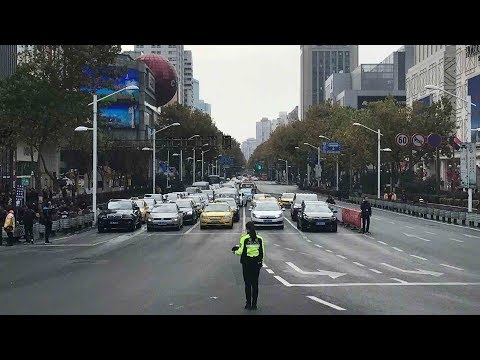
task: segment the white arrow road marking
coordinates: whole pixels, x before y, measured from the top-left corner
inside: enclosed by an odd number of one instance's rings
[[[333,279],[335,279],[341,276],[346,275],[346,273],[333,272],[317,269],[317,271],[315,272],[310,272],[304,271],[302,270],[291,262],[287,262],[285,263],[296,271],[304,275],[313,275],[328,276]]]
[[[266,264],[263,264],[262,266],[263,268],[267,268]]]
[[[383,265],[393,269],[399,271],[406,273],[418,274],[423,275],[431,275],[437,277],[438,277],[444,274],[442,273],[431,271],[421,269],[413,270],[406,270],[398,268],[394,266],[390,265],[386,263],[380,263]]]
[[[399,282],[405,284],[409,283],[405,281],[397,278],[391,278],[391,279]]]
[[[430,242],[431,240],[420,237],[416,235],[404,233],[403,234],[408,237],[412,237],[417,238],[424,241]]]
[[[450,240],[463,243],[464,241],[452,238],[450,238]]]
[[[440,265],[451,268],[462,271],[463,271],[465,270],[454,266],[453,266],[446,264],[440,264]]]
[[[461,234],[463,235],[470,238],[480,238],[479,236],[472,235],[466,234]]]
[[[415,255],[410,255],[410,256],[426,261],[428,261],[428,259]]]
[[[266,269],[266,270],[269,274],[273,274],[274,272],[274,271],[270,269]]]
[[[343,308],[336,305],[323,300],[318,298],[314,296],[307,296],[307,298],[309,298],[312,300],[317,302],[328,306],[334,309],[342,311],[347,310]]]

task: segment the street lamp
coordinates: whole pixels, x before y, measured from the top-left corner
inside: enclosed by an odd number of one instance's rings
[[[309,187],[310,181],[310,166],[308,162],[308,158],[307,161],[307,183]],[[299,151],[306,152],[308,153],[307,150],[303,149],[298,146],[295,146],[295,149]]]
[[[338,192],[339,188],[339,159],[337,155],[336,168],[336,189]],[[330,141],[330,138],[327,137],[323,135],[319,135],[319,138],[322,138],[327,140]]]
[[[195,152],[196,150],[194,145],[193,150],[193,160],[194,158],[193,165],[193,180],[192,184],[195,183],[196,179],[195,180],[196,174],[196,163],[195,159],[196,157]],[[201,136],[197,134],[192,136],[191,137],[187,139],[190,140],[194,138],[200,137]]]
[[[320,169],[320,147],[317,147],[312,145],[308,143],[305,143],[303,144],[311,147],[317,150],[318,154],[317,164],[319,176],[317,178],[317,186],[320,187],[320,178],[321,174]]]
[[[138,86],[132,85],[123,88],[105,96],[99,99],[98,98],[96,93],[93,93],[93,102],[89,103],[88,106],[93,105],[93,127],[89,128],[82,126],[75,128],[75,131],[84,131],[93,130],[93,163],[92,167],[93,177],[92,209],[94,214],[93,226],[95,226],[97,221],[97,197],[96,199],[97,191],[97,129],[97,106],[99,102],[119,93],[128,90],[139,90]]]
[[[384,136],[381,133],[380,128],[376,131],[362,124],[356,122],[351,125],[358,126],[360,126],[366,129],[375,133],[377,133],[377,138],[378,142],[377,146],[378,152],[377,157],[378,155],[377,176],[377,198],[380,199],[381,188],[379,187],[381,186],[380,167],[381,158],[380,157],[381,151],[389,152],[393,151],[389,148],[381,149],[381,136]]]
[[[436,90],[441,91],[462,101],[467,103],[467,119],[462,121],[462,125],[463,141],[468,143],[472,142],[471,135],[471,131],[465,130],[469,128],[468,121],[470,121],[471,111],[471,106],[478,106],[471,102],[471,96],[467,96],[467,99],[465,99],[445,90],[444,89],[434,85],[425,85],[425,89],[432,90]],[[472,212],[473,202],[473,189],[468,188],[468,212]],[[476,147],[475,145],[475,160],[476,158]],[[475,130],[474,128],[470,130]],[[467,121],[467,124],[464,123]],[[476,145],[476,140],[475,143]],[[476,159],[475,162],[476,164]]]
[[[202,182],[204,178],[204,154],[212,149],[208,149],[201,152],[202,160],[201,158],[202,164]],[[204,146],[208,146],[208,144],[204,144],[206,145],[202,145]]]
[[[279,157],[278,161],[282,161],[285,162],[286,166],[286,176],[287,184],[285,185],[289,185],[288,172],[288,160],[280,159]]]

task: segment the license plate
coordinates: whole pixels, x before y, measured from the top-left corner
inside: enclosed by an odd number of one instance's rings
[[[317,221],[316,224],[317,225],[325,225],[325,222],[321,221]]]
[[[212,221],[209,223],[214,224],[219,224],[222,222],[218,221]]]
[[[272,223],[272,220],[264,220],[265,223]]]
[[[157,222],[159,225],[163,225],[168,224],[168,221],[159,221]]]
[[[116,221],[115,221],[111,221],[110,224],[112,225],[116,225],[120,223]]]

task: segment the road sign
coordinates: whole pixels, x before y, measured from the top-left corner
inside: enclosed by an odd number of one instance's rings
[[[28,177],[24,177],[26,178],[21,178],[21,182],[24,187],[28,187],[30,184],[30,178]]]
[[[400,133],[396,135],[395,142],[400,146],[404,146],[408,145],[409,141],[409,140],[408,136],[402,133]]]
[[[322,147],[321,149],[323,153],[330,153],[339,154],[341,150],[341,144],[336,142],[324,142],[322,143]]]
[[[219,162],[221,166],[233,166],[234,162],[234,161],[233,157],[227,156],[222,156]]]
[[[420,147],[424,145],[425,143],[425,137],[423,135],[419,134],[414,134],[412,137],[412,144],[415,146]]]
[[[442,137],[438,134],[434,133],[430,133],[432,134],[429,134],[427,140],[428,144],[432,146],[432,147],[436,147],[440,146],[442,142]]]
[[[476,188],[476,143],[463,143],[460,148],[461,153],[460,156],[461,178],[461,186],[464,188]]]

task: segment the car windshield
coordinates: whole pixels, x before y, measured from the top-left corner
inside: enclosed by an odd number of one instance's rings
[[[254,199],[258,199],[267,197],[267,195],[265,194],[255,194],[254,197]]]
[[[282,196],[282,198],[292,198],[294,197],[294,193],[284,193]]]
[[[165,205],[160,205],[153,208],[151,212],[154,213],[177,213],[178,211],[177,206],[174,204],[163,204]]]
[[[229,204],[231,206],[236,206],[236,203],[234,199],[230,198],[222,198],[215,201],[216,202],[223,202]]]
[[[189,201],[177,201],[176,204],[177,204],[179,208],[191,208],[192,206],[191,202]]]
[[[318,200],[318,198],[316,194],[300,194],[302,195],[297,194],[295,201],[296,203],[300,203],[303,201],[314,201]]]
[[[259,211],[271,211],[280,210],[280,208],[276,202],[260,202],[258,203],[257,203],[254,209],[254,210]]]
[[[108,209],[111,210],[131,210],[133,209],[132,202],[130,201],[113,201],[108,203]]]
[[[246,194],[250,194],[252,193],[250,188],[244,188],[240,190],[240,193]]]
[[[144,206],[144,200],[135,200],[135,203],[141,208],[145,207]]]
[[[241,184],[241,188],[253,188],[254,186],[254,184],[247,184],[243,183],[245,184]]]
[[[305,207],[305,211],[316,212],[332,212],[329,207],[324,204],[306,204]]]
[[[195,187],[187,187],[186,190],[186,192],[193,193],[197,193],[198,191],[199,190]]]
[[[153,199],[144,199],[144,200],[148,207],[153,207],[155,204],[155,200]]]
[[[229,206],[228,204],[216,203],[212,203],[214,204],[210,204],[205,208],[204,212],[225,212],[229,211]]]

